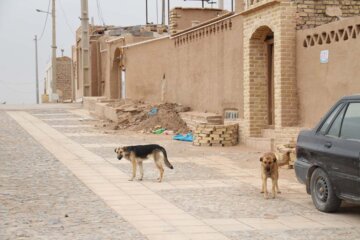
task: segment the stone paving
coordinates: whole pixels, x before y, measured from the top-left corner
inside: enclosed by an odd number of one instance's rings
[[[105,204],[102,200],[86,187],[64,166],[26,132],[9,116],[5,112],[0,111],[0,191],[0,239],[106,239],[147,239]]]
[[[280,187],[283,193],[276,199],[264,200],[259,192],[261,183],[259,176],[258,160],[259,152],[241,147],[221,148],[204,148],[194,147],[187,143],[173,141],[167,136],[140,135],[135,133],[121,131],[117,134],[106,134],[101,130],[92,127],[93,123],[82,109],[45,109],[17,112],[8,111],[14,120],[4,113],[0,117],[5,124],[11,126],[12,131],[29,140],[34,149],[41,149],[37,155],[32,153],[36,150],[31,149],[29,166],[32,166],[46,158],[46,164],[39,164],[38,169],[48,174],[39,176],[30,172],[26,182],[33,179],[49,179],[47,187],[38,180],[29,186],[19,189],[25,193],[30,189],[36,189],[37,194],[48,200],[48,205],[60,205],[55,210],[68,214],[68,218],[55,217],[51,215],[47,205],[31,205],[20,211],[30,216],[35,212],[46,212],[40,216],[46,220],[39,223],[45,230],[36,229],[29,221],[18,225],[22,220],[17,212],[20,204],[15,201],[11,207],[2,207],[1,215],[8,214],[10,220],[5,225],[1,223],[1,234],[9,239],[20,238],[23,233],[35,235],[22,238],[35,239],[46,238],[46,233],[55,238],[64,234],[64,238],[80,239],[252,239],[360,239],[360,208],[346,203],[337,214],[322,214],[313,207],[310,196],[305,193],[304,186],[297,183],[293,170],[280,169]],[[136,144],[157,143],[163,145],[168,150],[169,160],[174,166],[175,170],[165,169],[165,181],[159,184],[155,181],[158,173],[152,161],[144,162],[145,175],[144,181],[127,182],[131,168],[129,162],[116,160],[113,150],[115,146]],[[14,187],[24,184],[15,172],[19,155],[10,157],[14,150],[19,148],[21,143],[14,139],[12,144],[1,145],[1,154],[5,153],[8,160],[6,169],[13,169],[11,173],[1,171],[2,179],[11,179]],[[69,228],[66,222],[74,215],[65,210],[72,208],[79,210],[76,215],[85,221],[77,221],[78,225]],[[22,199],[21,195],[10,196],[5,187],[1,192],[9,205],[14,197]],[[61,184],[60,194],[39,194],[40,191],[49,191],[53,188],[58,189]],[[89,237],[87,229],[96,229],[93,238]],[[91,219],[96,218],[98,213],[96,228]],[[81,211],[76,207],[70,204],[81,204]],[[61,194],[66,195],[71,201],[65,201]],[[65,229],[52,228],[48,221],[58,227]],[[5,127],[1,136],[9,134]],[[21,129],[14,121],[18,122],[28,133]],[[29,132],[37,141],[27,137]],[[11,141],[9,135],[5,141]],[[14,235],[20,230],[20,236]]]

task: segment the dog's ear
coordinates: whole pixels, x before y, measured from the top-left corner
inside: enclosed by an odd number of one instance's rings
[[[274,163],[277,162],[277,157],[275,156],[274,155],[273,160]]]
[[[260,162],[264,161],[263,160],[263,157],[260,157]]]
[[[115,154],[117,152],[117,148],[115,148],[114,150]]]

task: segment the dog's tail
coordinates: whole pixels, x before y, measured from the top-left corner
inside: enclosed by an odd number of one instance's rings
[[[164,162],[167,167],[171,169],[172,169],[174,168],[170,162],[169,161],[167,157],[167,154],[165,149],[164,148],[160,148],[160,149],[164,156]]]

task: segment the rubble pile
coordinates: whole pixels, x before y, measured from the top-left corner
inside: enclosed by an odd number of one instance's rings
[[[125,129],[137,131],[144,133],[149,133],[154,131],[160,128],[173,131],[175,133],[187,133],[189,130],[185,122],[181,118],[179,114],[181,112],[189,111],[191,109],[178,104],[170,103],[166,103],[153,105],[139,101],[124,100],[117,102],[107,104],[115,109],[118,117],[117,126],[113,127],[115,129]]]

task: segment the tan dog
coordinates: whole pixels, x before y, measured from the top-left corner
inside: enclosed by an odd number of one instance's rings
[[[277,159],[275,154],[271,152],[269,152],[264,154],[262,155],[264,156],[260,157],[261,167],[262,185],[262,189],[261,193],[265,194],[264,195],[265,200],[266,199],[268,198],[267,183],[267,178],[271,178],[272,182],[272,198],[276,198],[276,192],[281,193],[278,186],[278,177],[279,179],[278,166]]]
[[[276,152],[273,154],[275,154],[278,166],[279,167],[286,165],[289,165],[290,159],[291,161],[290,156],[290,152],[287,152],[283,153],[279,151],[280,152]]]

